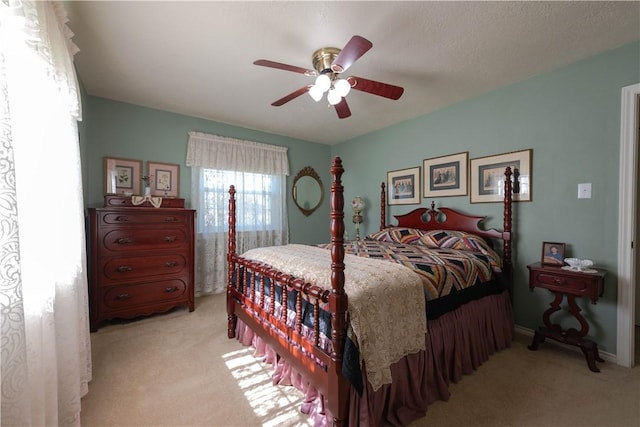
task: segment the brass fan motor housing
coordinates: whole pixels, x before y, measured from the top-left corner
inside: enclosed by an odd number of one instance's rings
[[[338,55],[342,50],[337,48],[331,47],[325,47],[317,50],[313,53],[312,58],[312,62],[315,70],[320,74],[325,74],[332,71],[331,66],[333,62]]]

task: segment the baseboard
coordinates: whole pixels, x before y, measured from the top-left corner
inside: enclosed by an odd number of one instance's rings
[[[611,353],[603,351],[599,349],[599,353],[600,357],[606,361],[611,362],[617,365],[617,356]],[[515,333],[517,333],[529,337],[533,337],[535,331],[515,324]],[[545,344],[555,345],[570,349],[581,353],[580,348],[572,345],[566,345],[561,343],[554,340],[546,340]]]

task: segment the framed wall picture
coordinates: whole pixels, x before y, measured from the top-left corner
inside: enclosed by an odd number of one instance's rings
[[[532,182],[531,167],[532,149],[518,151],[472,159],[470,161],[470,203],[495,202],[501,202],[504,198],[504,174],[506,167],[512,167],[513,201],[532,201]]]
[[[104,157],[105,189],[105,194],[118,194],[128,196],[140,194],[141,181],[142,161],[131,159]]]
[[[542,248],[541,261],[541,265],[564,266],[565,250],[565,243],[553,242],[543,242]]]
[[[456,154],[427,159],[423,160],[423,172],[424,176],[423,197],[465,196],[468,194],[467,185],[468,178],[467,174],[468,168],[468,151]]]
[[[159,163],[149,161],[147,165],[148,167],[148,175],[150,178],[151,196],[174,197],[179,197],[179,181],[180,165],[176,164]]]
[[[392,171],[387,173],[387,195],[389,205],[416,204],[420,204],[420,168],[418,167],[394,171]]]

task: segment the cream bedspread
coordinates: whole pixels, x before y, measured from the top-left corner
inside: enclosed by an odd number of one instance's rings
[[[386,261],[359,257],[347,254],[345,258],[345,290],[347,294],[351,326],[357,338],[360,351],[361,363],[364,359],[368,380],[375,391],[384,384],[391,383],[390,365],[406,355],[425,349],[426,318],[424,293],[420,277],[407,267]],[[326,289],[331,289],[331,259],[329,250],[307,245],[290,244],[290,245],[253,249],[244,253],[242,257],[263,262],[281,271],[295,276]]]

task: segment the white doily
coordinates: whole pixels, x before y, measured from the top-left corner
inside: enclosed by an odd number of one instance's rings
[[[137,206],[144,203],[145,201],[149,201],[153,207],[158,208],[161,206],[162,202],[162,197],[158,197],[147,195],[143,196],[132,196],[131,199],[133,206]]]

